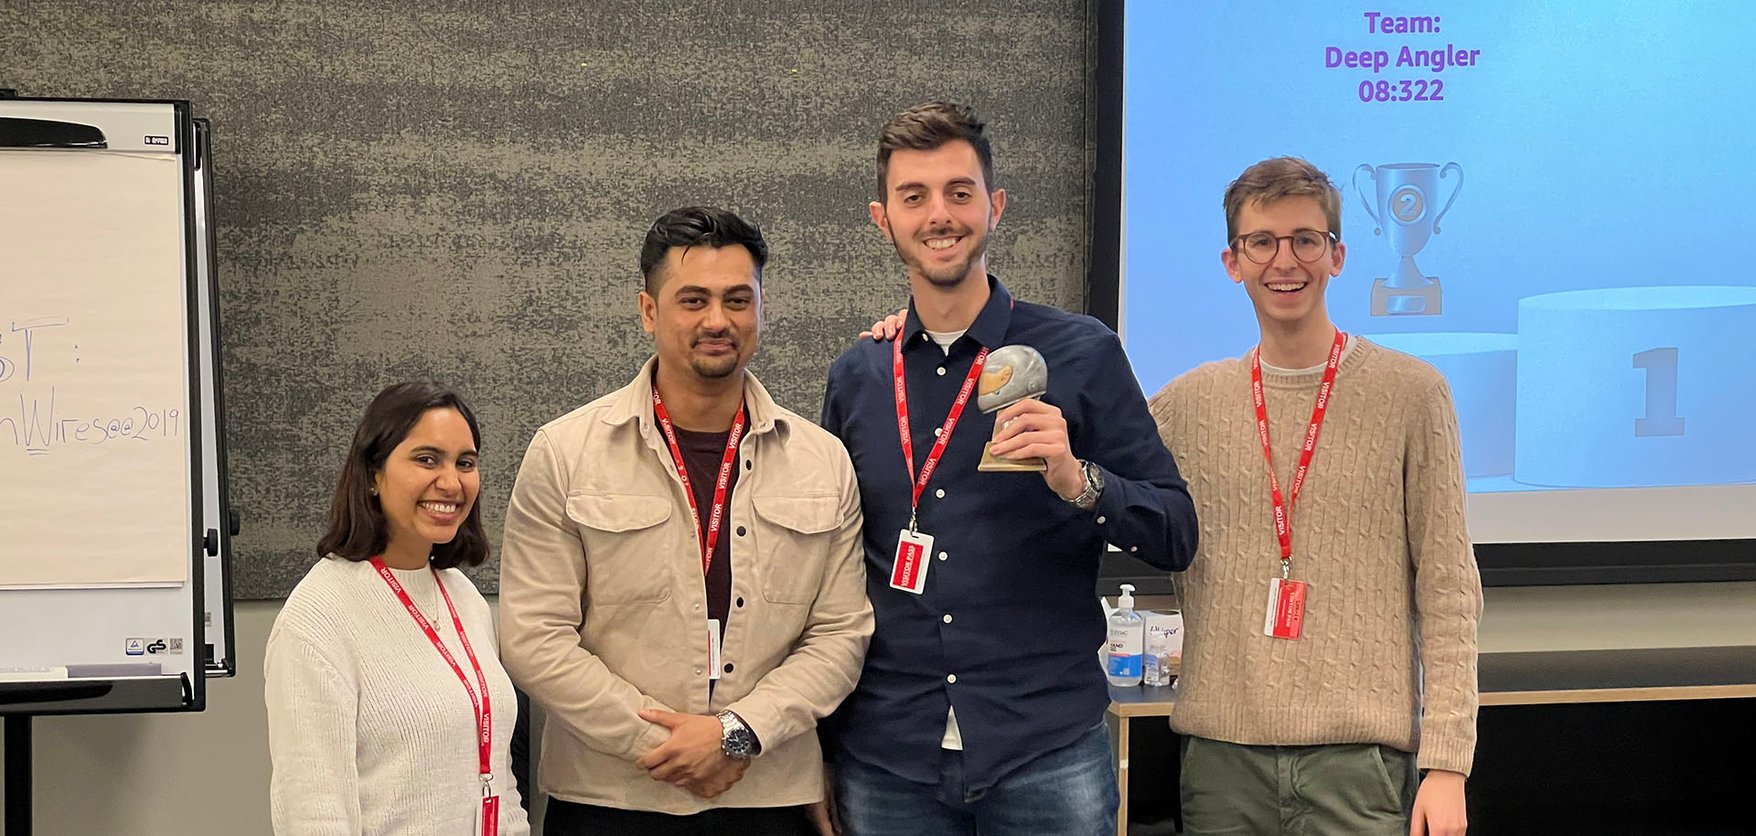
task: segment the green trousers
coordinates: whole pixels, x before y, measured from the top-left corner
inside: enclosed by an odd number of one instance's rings
[[[1185,835],[1198,836],[1407,836],[1417,783],[1414,755],[1376,744],[1345,744],[1310,746],[1249,746],[1202,738],[1183,739],[1181,797]]]

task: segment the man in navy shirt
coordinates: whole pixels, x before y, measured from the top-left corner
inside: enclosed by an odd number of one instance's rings
[[[878,623],[858,687],[826,727],[840,817],[849,836],[947,834],[1090,836],[1115,832],[1117,792],[1103,721],[1109,693],[1097,656],[1106,630],[1095,586],[1106,542],[1168,571],[1186,568],[1197,547],[1194,507],[1170,453],[1164,447],[1116,335],[1094,319],[1016,300],[986,269],[985,247],[1007,204],[1005,191],[993,188],[991,149],[982,124],[966,106],[935,101],[898,114],[884,128],[877,157],[878,197],[869,212],[908,270],[911,298],[902,330],[893,341],[863,341],[839,357],[830,372],[822,424],[843,441],[852,457],[862,496],[868,591]],[[1030,345],[1048,362],[1048,392],[990,415],[966,408],[988,352],[1006,345]],[[1005,460],[1045,459],[1043,472],[978,472],[983,446],[993,438],[992,455]]]

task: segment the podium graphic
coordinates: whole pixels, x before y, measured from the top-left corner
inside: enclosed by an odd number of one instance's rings
[[[1354,172],[1353,181],[1368,214],[1376,224],[1374,235],[1384,234],[1392,250],[1401,260],[1391,276],[1375,278],[1371,292],[1370,312],[1372,316],[1439,315],[1442,311],[1442,293],[1438,276],[1425,276],[1414,263],[1414,257],[1439,230],[1439,222],[1451,207],[1462,188],[1462,167],[1453,161],[1442,166],[1431,163],[1405,163],[1374,166],[1362,164]],[[1456,175],[1455,183],[1442,208],[1435,214],[1431,209],[1439,181],[1454,171]],[[1375,200],[1369,199],[1357,180],[1363,172],[1375,183]]]
[[[1756,460],[1746,440],[1747,417],[1756,413],[1756,386],[1749,385],[1747,335],[1756,331],[1756,286],[1648,285],[1540,293],[1518,299],[1516,332],[1409,332],[1360,335],[1370,341],[1421,358],[1443,374],[1452,392],[1461,435],[1464,470],[1472,491],[1658,487],[1756,482]]]
[[[1749,385],[1747,336],[1756,330],[1756,287],[1699,285],[1597,288],[1522,297],[1518,309],[1517,412],[1514,479],[1523,485],[1602,488],[1723,484],[1756,481],[1756,457],[1749,453],[1747,422],[1756,411],[1756,388]]]

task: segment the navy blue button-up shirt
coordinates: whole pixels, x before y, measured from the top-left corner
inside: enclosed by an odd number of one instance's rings
[[[938,783],[940,746],[949,707],[956,706],[968,792],[981,791],[1039,755],[1068,745],[1100,721],[1109,699],[1098,653],[1107,632],[1096,591],[1100,557],[1109,542],[1167,571],[1184,569],[1196,551],[1194,507],[1170,453],[1165,449],[1117,336],[1093,318],[1015,300],[990,276],[990,298],[968,330],[946,352],[927,337],[912,307],[902,336],[909,419],[916,467],[921,467],[979,350],[1026,344],[1042,354],[1048,365],[1048,392],[1041,400],[1063,411],[1073,454],[1100,467],[1106,486],[1095,509],[1083,512],[1053,493],[1040,473],[979,472],[979,458],[994,429],[995,415],[979,413],[972,398],[919,502],[918,530],[935,537],[923,595],[892,589],[889,584],[899,532],[908,525],[912,481],[901,449],[893,391],[892,344],[864,340],[837,359],[829,375],[822,425],[841,439],[852,457],[862,497],[868,588],[877,623],[858,687],[824,727],[832,757],[849,757],[919,783]]]

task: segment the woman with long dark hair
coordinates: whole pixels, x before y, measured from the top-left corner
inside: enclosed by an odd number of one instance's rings
[[[278,836],[432,834],[524,836],[530,831],[508,763],[508,742],[518,713],[512,686],[498,661],[492,616],[485,600],[458,567],[480,565],[490,553],[477,505],[479,429],[472,411],[456,393],[430,381],[393,385],[375,396],[359,423],[331,503],[327,531],[316,546],[320,559],[287,599],[270,635],[265,664],[272,775],[271,802],[274,830]]]

